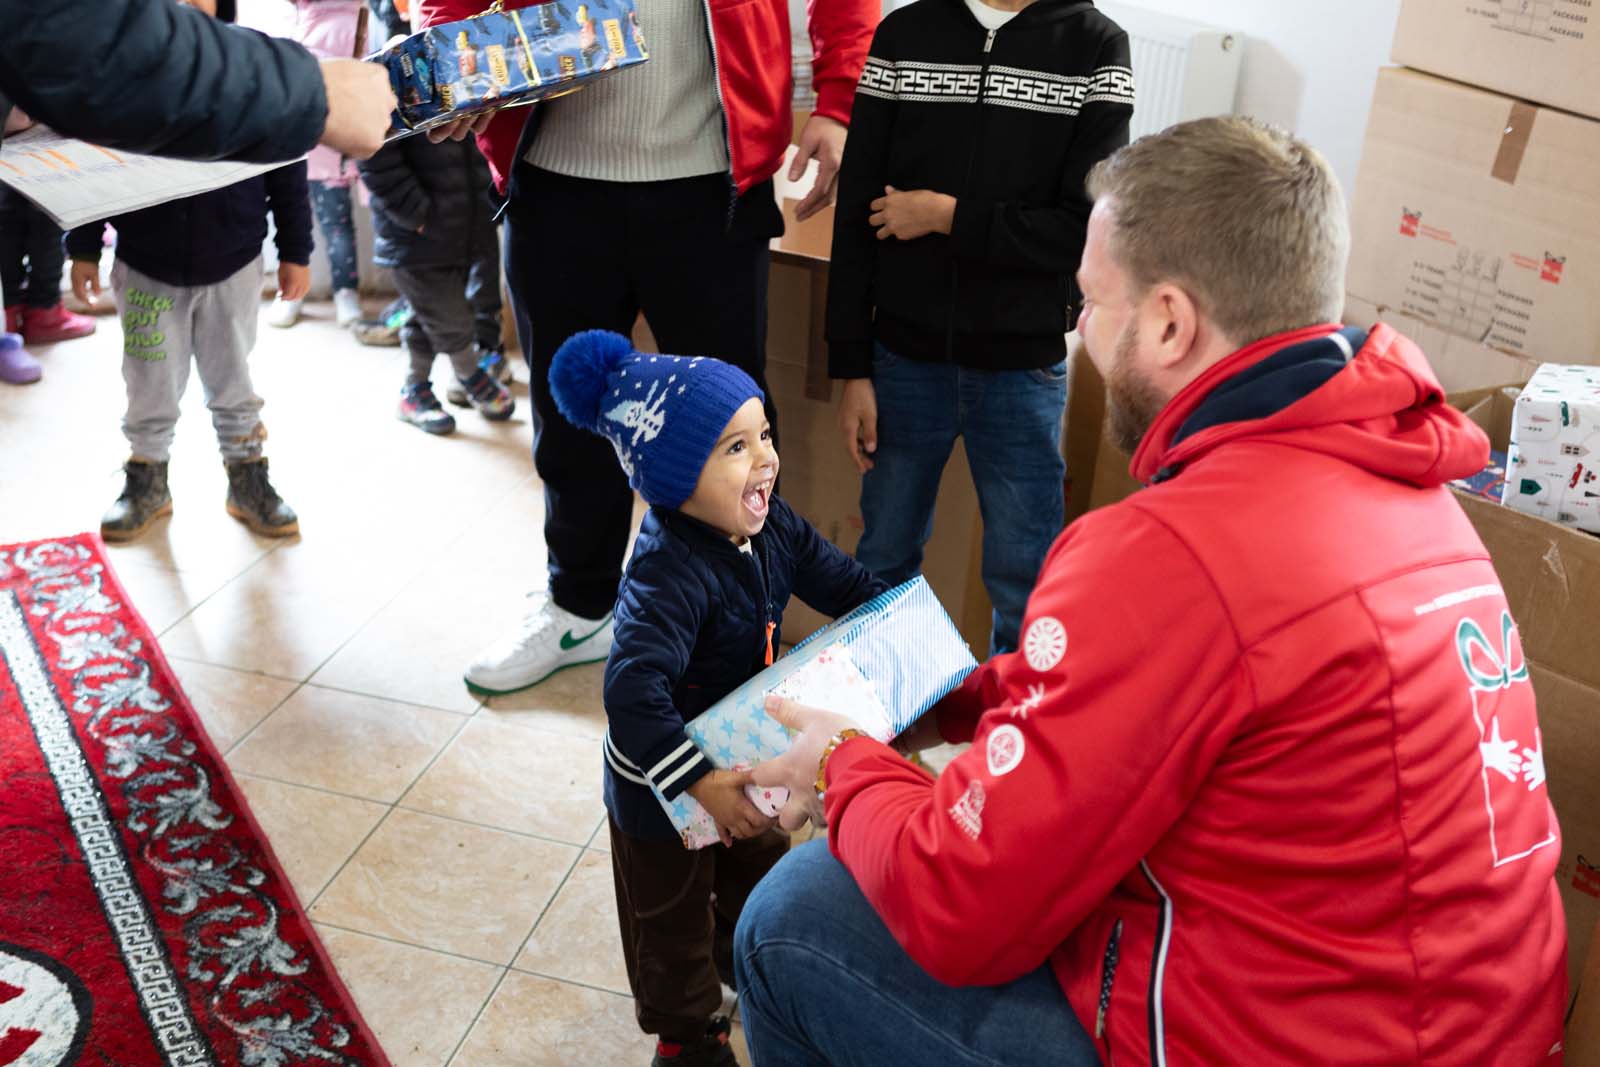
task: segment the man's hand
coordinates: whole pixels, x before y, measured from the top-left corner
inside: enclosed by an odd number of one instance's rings
[[[950,234],[957,198],[927,190],[901,191],[885,185],[885,195],[870,203],[869,224],[878,228],[877,237],[882,240],[892,237],[902,240],[910,240],[934,233]]]
[[[71,265],[70,276],[71,288],[76,298],[85,305],[94,305],[102,292],[98,262],[78,261],[74,260]]]
[[[734,839],[748,839],[759,835],[775,825],[775,820],[763,814],[751,803],[743,788],[752,782],[752,773],[714,769],[685,790],[707,811],[714,821],[724,844],[731,845]]]
[[[826,825],[821,801],[815,791],[819,758],[828,741],[843,729],[856,728],[857,724],[846,716],[770,695],[765,704],[765,712],[792,733],[790,748],[783,755],[757,765],[751,773],[756,784],[763,787],[782,786],[788,789],[790,798],[779,817],[780,827],[791,832],[800,828],[808,819],[819,827]]]
[[[327,120],[320,141],[347,156],[359,159],[369,159],[382,147],[397,101],[390,85],[387,71],[382,65],[354,59],[324,59],[321,64],[328,104]]]
[[[285,301],[294,301],[303,300],[309,291],[311,278],[310,266],[284,262],[279,265],[277,273],[278,285],[278,296]]]
[[[819,162],[818,178],[812,188],[796,207],[796,220],[803,221],[833,203],[847,134],[847,127],[836,120],[813,113],[803,126],[797,146],[797,151],[788,173],[788,181],[798,181],[802,176],[810,160],[814,158]]]
[[[32,119],[22,109],[14,107],[6,114],[4,125],[4,135],[9,135],[29,128],[34,124]]]
[[[429,129],[424,133],[431,143],[440,143],[448,139],[457,142],[464,140],[468,136],[484,132],[495,117],[495,112],[482,112],[458,119]]]
[[[838,415],[838,426],[850,455],[858,470],[863,475],[874,467],[872,457],[877,448],[877,408],[874,384],[870,378],[847,380],[844,385]]]

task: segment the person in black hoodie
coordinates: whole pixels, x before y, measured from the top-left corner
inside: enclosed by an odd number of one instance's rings
[[[1127,35],[1088,0],[919,0],[884,17],[857,87],[836,210],[827,309],[830,374],[845,381],[838,423],[863,479],[861,501],[864,529],[856,559],[893,585],[917,573],[931,525],[940,477],[957,437],[963,437],[984,521],[983,578],[994,606],[993,651],[1015,650],[1022,613],[1042,560],[1063,522],[1063,468],[1059,438],[1066,390],[1065,339],[1080,300],[1073,278],[1081,256],[1091,204],[1083,185],[1090,167],[1127,142],[1134,93]]]
[[[509,367],[499,352],[498,330],[487,348],[474,301],[483,304],[483,290],[491,286],[497,304],[499,287],[498,242],[489,194],[491,179],[487,165],[473,140],[433,142],[423,135],[394,140],[358,167],[372,197],[375,238],[374,263],[391,268],[396,287],[413,309],[400,335],[411,356],[396,416],[430,434],[451,434],[456,420],[442,408],[431,386],[431,372],[437,354],[447,356],[460,394],[452,399],[469,404],[492,422],[510,418],[515,402],[503,382],[510,377]]]
[[[156,518],[173,511],[168,484],[168,456],[192,359],[202,382],[228,476],[227,512],[261,535],[279,537],[298,533],[297,517],[272,486],[262,448],[267,433],[259,415],[263,402],[254,390],[246,361],[255,344],[263,275],[261,256],[270,211],[276,224],[279,290],[290,298],[302,298],[309,287],[313,236],[305,164],[302,160],[217,190],[139,210],[109,220],[117,232],[117,258],[110,280],[124,331],[123,374],[129,400],[122,427],[131,447],[122,494],[102,518],[101,535],[108,542],[138,538]],[[88,304],[100,293],[99,265],[105,221],[77,227],[67,237],[74,293]],[[232,16],[233,0],[189,0],[193,6],[224,19]]]

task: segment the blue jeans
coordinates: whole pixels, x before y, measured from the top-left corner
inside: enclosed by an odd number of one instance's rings
[[[881,1067],[892,1064],[956,1067],[1039,1067],[1099,1067],[1097,1053],[1047,965],[1003,986],[953,988],[933,979],[899,947],[847,871],[819,840],[794,849],[763,879],[745,905],[735,936],[735,960],[743,1025],[756,1067]]]
[[[1065,465],[1060,452],[1060,429],[1065,406],[1067,374],[1064,362],[1036,371],[982,371],[904,359],[878,345],[872,372],[878,407],[878,444],[873,469],[864,477],[861,500],[864,529],[855,557],[868,571],[894,585],[918,574],[932,526],[940,478],[958,436],[963,437],[983,520],[982,577],[994,608],[991,652],[1015,651],[1023,613],[1046,553],[1063,526]]]

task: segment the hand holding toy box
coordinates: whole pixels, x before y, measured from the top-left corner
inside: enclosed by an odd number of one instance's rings
[[[1503,503],[1522,511],[1591,532],[1600,533],[1600,366],[1541,364],[1515,403]]]
[[[399,105],[392,122],[390,140],[481,112],[530,104],[576,90],[598,79],[646,62],[649,57],[633,0],[557,0],[508,11],[497,0],[486,13],[464,20],[436,25],[393,44],[371,58],[386,65]]]
[[[744,770],[783,753],[790,746],[786,730],[764,712],[765,697],[774,694],[846,715],[870,736],[886,742],[902,732],[962,682],[978,664],[926,581],[920,576],[877,597],[820,630],[686,725],[689,736],[716,768]],[[715,823],[687,792],[670,802],[656,794],[689,849],[698,849],[718,842]],[[746,787],[754,805],[768,815],[776,814],[787,800],[783,790]]]

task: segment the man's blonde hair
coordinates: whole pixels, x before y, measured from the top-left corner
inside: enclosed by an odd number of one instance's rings
[[[1087,181],[1091,198],[1111,198],[1110,255],[1131,276],[1135,297],[1161,281],[1180,285],[1229,339],[1241,346],[1280,332],[1340,318],[1350,237],[1345,204],[1337,179],[1321,153],[1284,131],[1250,118],[1222,116],[1181,123],[1131,143],[1095,166]]]

